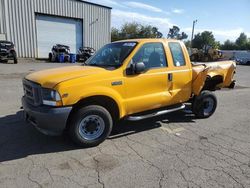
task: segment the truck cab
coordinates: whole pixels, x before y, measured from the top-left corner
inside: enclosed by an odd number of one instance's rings
[[[211,91],[224,87],[232,87],[234,82],[233,77],[235,70],[235,63],[230,61],[217,63],[205,64],[200,63],[192,64],[185,46],[181,41],[162,39],[132,39],[111,43],[106,45],[97,52],[81,66],[75,66],[52,69],[36,72],[26,76],[23,80],[25,94],[22,101],[27,120],[33,124],[37,129],[46,134],[61,134],[64,130],[68,132],[73,140],[79,145],[88,147],[97,145],[104,141],[109,135],[115,123],[122,119],[126,119],[135,121],[175,111],[184,109],[187,102],[192,103],[192,108],[194,113],[197,117],[206,118],[212,115],[216,109],[217,101],[215,96]]]

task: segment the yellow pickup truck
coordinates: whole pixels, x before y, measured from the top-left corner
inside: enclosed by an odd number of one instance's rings
[[[106,45],[98,51],[88,61],[82,65],[65,67],[40,71],[28,75],[23,79],[24,95],[22,99],[22,103],[27,120],[31,123],[39,130],[45,134],[56,135],[66,131],[77,144],[87,147],[98,145],[108,137],[113,127],[118,120],[125,119],[136,121],[184,109],[186,103],[191,103],[193,112],[198,118],[207,118],[213,114],[217,105],[217,101],[215,95],[211,92],[221,88],[233,88],[235,82],[233,79],[236,67],[235,61],[226,61],[206,63],[191,63],[189,57],[187,50],[183,42],[175,40],[159,39],[132,39],[111,43]]]

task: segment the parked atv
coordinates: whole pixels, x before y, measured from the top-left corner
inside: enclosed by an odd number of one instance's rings
[[[0,41],[0,61],[3,62],[7,63],[9,60],[13,60],[14,62],[14,64],[17,64],[18,63],[17,58],[16,52],[14,46],[14,44],[12,42],[8,41]]]
[[[59,44],[55,44],[57,45],[53,46],[51,52],[49,54],[49,61],[52,62],[59,62],[63,61],[64,62],[68,62],[70,58],[70,47],[65,45]],[[63,57],[63,60],[60,60],[60,56]]]
[[[80,47],[78,50],[78,52],[76,58],[77,62],[81,61],[84,62],[88,59],[95,53],[95,49],[90,47]]]

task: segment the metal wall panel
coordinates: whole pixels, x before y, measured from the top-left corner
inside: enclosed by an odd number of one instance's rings
[[[37,35],[35,17],[36,13],[42,14],[82,19],[83,21],[83,40],[82,42],[84,46],[90,46],[96,49],[98,49],[103,45],[111,41],[111,36],[110,30],[111,24],[111,10],[109,7],[101,6],[82,1],[76,0],[0,0],[0,33],[5,33],[7,40],[14,41],[16,48],[18,57],[38,57],[37,42]]]

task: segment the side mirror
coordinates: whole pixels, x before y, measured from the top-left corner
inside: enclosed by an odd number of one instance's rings
[[[132,75],[139,74],[145,71],[146,69],[145,64],[142,62],[137,63],[135,64],[132,62],[131,61],[130,65],[126,70],[126,74],[128,75]]]
[[[135,65],[134,72],[135,74],[139,74],[145,71],[146,69],[145,64],[142,62],[137,63]]]

